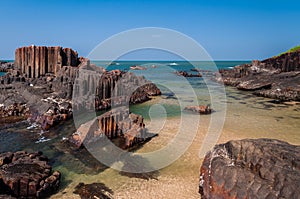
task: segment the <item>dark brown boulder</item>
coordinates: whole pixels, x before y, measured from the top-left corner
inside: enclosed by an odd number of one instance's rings
[[[100,183],[96,183],[88,184],[80,183],[75,187],[75,191],[73,193],[80,195],[81,199],[90,199],[94,198],[105,199],[113,199],[113,191],[109,188],[104,185],[106,184]]]
[[[32,153],[28,153],[24,151],[21,151],[13,153],[9,152],[0,154],[1,165],[0,163],[0,194],[5,194],[10,195],[14,197],[21,198],[44,198],[51,195],[57,191],[59,187],[61,174],[57,171],[51,172],[52,168],[48,163],[47,157],[43,156],[41,152]]]
[[[230,141],[224,144],[216,145],[213,150],[207,153],[202,164],[200,171],[200,178],[199,191],[203,199],[216,198],[261,198],[299,198],[300,192],[300,146],[294,146],[282,141],[267,139],[246,139],[238,141]]]

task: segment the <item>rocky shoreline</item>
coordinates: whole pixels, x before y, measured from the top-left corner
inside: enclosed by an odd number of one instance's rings
[[[250,64],[246,64],[237,66],[230,70],[220,70],[220,75],[213,79],[217,81],[225,84],[226,85],[234,86],[238,89],[248,91],[252,91],[254,95],[276,99],[280,101],[300,101],[300,51],[299,51],[285,53],[281,55],[261,61],[255,60]]]
[[[140,145],[152,137],[146,137],[145,125],[142,116],[129,113],[129,104],[135,104],[144,102],[161,93],[156,85],[148,81],[143,77],[139,77],[131,73],[127,73],[119,70],[107,71],[90,63],[88,59],[78,56],[77,52],[69,48],[36,46],[18,48],[16,52],[15,63],[1,62],[0,70],[7,73],[0,78],[0,128],[6,128],[10,125],[15,125],[21,121],[26,121],[46,130],[58,125],[69,119],[74,117],[74,111],[101,111],[106,113],[96,118],[97,129],[93,131],[89,130],[84,133],[80,127],[67,142],[76,148],[83,147],[83,142],[88,143],[99,140],[105,135],[111,140],[118,139],[120,148],[127,149]],[[18,197],[44,198],[58,190],[60,179],[60,172],[51,172],[51,166],[47,164],[48,159],[41,152],[35,153],[21,152],[8,152],[0,155],[0,198]],[[113,108],[125,106],[120,113],[109,111]],[[95,99],[92,102],[86,99]]]

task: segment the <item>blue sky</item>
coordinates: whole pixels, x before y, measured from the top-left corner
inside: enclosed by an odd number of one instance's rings
[[[204,1],[200,0],[196,1],[157,0],[145,1],[123,1],[119,0],[109,1],[82,1],[68,0],[62,1],[54,0],[50,1],[34,0],[1,0],[0,5],[1,9],[0,54],[0,59],[13,59],[15,48],[32,44],[49,46],[58,45],[65,47],[70,47],[78,51],[80,55],[87,56],[90,51],[101,42],[114,34],[133,28],[150,27],[160,27],[172,29],[184,33],[199,42],[215,60],[239,60],[262,59],[275,55],[296,45],[300,45],[300,2],[296,0],[246,1],[239,0],[217,1],[218,0]],[[152,53],[149,59],[159,59],[166,55]],[[144,59],[141,55],[132,54],[130,58]]]

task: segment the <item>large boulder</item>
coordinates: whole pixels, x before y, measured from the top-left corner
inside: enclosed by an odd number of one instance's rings
[[[200,171],[200,178],[199,191],[203,199],[214,198],[258,198],[262,199],[267,198],[299,198],[300,192],[300,146],[294,146],[282,141],[267,139],[246,139],[237,141],[230,141],[224,144],[216,145],[213,150],[207,153],[202,164]]]

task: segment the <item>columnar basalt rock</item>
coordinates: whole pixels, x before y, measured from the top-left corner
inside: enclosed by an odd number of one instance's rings
[[[64,48],[57,46],[58,47],[35,46],[34,45],[27,47],[23,47],[16,49],[15,54],[15,67],[19,68],[22,74],[26,75],[29,78],[38,78],[48,73],[57,74],[63,66],[78,66],[79,62],[78,57],[78,53],[69,48]]]
[[[279,69],[283,72],[298,71],[300,71],[300,50],[297,50],[299,51],[285,53],[281,55],[270,58],[262,61],[261,63],[262,63],[268,68],[272,68]]]
[[[152,83],[148,81],[143,77],[136,76],[132,73],[126,73],[119,70],[108,71],[91,63],[89,59],[82,57],[78,58],[78,53],[69,48],[36,46],[21,47],[16,50],[15,64],[13,68],[8,68],[6,76],[0,76],[0,104],[4,104],[7,107],[14,103],[21,104],[26,104],[30,111],[30,117],[31,121],[39,123],[43,129],[48,129],[64,120],[73,116],[73,110],[81,110],[86,109],[100,111],[109,109],[109,107],[126,105],[144,102],[150,100],[150,96],[160,95],[160,90]],[[67,110],[58,108],[61,102],[68,102],[68,106]],[[5,118],[7,114],[0,111]]]
[[[81,71],[77,78],[75,82],[74,88],[74,92],[75,99],[73,99],[75,107],[79,107],[84,105],[88,110],[91,106],[93,110],[95,109],[98,111],[102,110],[106,110],[113,106],[117,106],[140,103],[151,99],[150,96],[156,96],[161,94],[161,92],[156,85],[147,80],[143,77],[136,76],[135,74],[118,70],[108,71],[100,71],[100,72],[85,70],[87,71]],[[92,99],[93,97],[96,101],[90,101],[85,99]]]
[[[145,125],[143,121],[143,117],[137,114],[129,113],[128,109],[124,108],[118,108],[117,110],[109,111],[93,120],[83,124],[79,127],[77,131],[71,137],[70,141],[78,147],[82,146],[82,144],[88,145],[94,143],[105,136],[110,139],[120,138],[120,147],[125,149],[131,147],[144,141],[148,139],[145,128]]]

